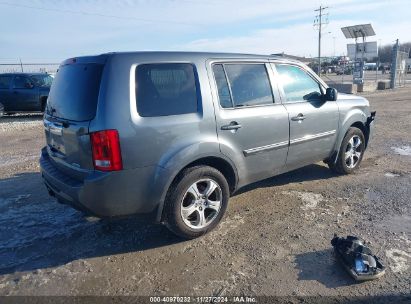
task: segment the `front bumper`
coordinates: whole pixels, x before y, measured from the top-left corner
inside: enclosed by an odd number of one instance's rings
[[[152,166],[136,169],[126,170],[111,172],[103,172],[92,170],[81,180],[77,179],[62,172],[50,157],[45,148],[43,148],[40,160],[41,175],[48,190],[51,195],[57,198],[59,202],[70,206],[87,214],[102,217],[108,217],[125,216],[142,213],[149,213],[155,210],[158,205],[158,191],[153,191],[153,185],[152,178],[155,175],[157,167]]]

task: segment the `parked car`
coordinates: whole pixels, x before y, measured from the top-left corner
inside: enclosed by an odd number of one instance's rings
[[[52,81],[52,77],[44,73],[6,73],[4,74],[0,74],[0,117],[4,114],[12,114],[18,112],[44,112],[50,88]]]
[[[345,66],[347,67],[340,67],[335,70],[336,75],[351,75],[352,73],[352,68],[349,66]]]
[[[115,53],[70,59],[61,64],[51,89],[44,119],[47,146],[42,149],[40,162],[41,173],[49,193],[61,202],[98,217],[114,217],[145,213],[153,215],[156,221],[166,224],[174,233],[186,238],[197,237],[213,229],[223,217],[230,196],[243,186],[322,160],[334,171],[345,174],[358,170],[371,134],[375,113],[370,112],[368,101],[363,97],[341,94],[329,87],[306,66],[296,61],[268,56],[208,53],[162,52],[137,52],[133,53]]]

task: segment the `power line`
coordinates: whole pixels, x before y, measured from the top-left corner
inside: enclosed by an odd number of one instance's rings
[[[62,9],[42,7],[28,5],[18,4],[6,2],[0,2],[0,5],[4,5],[9,6],[23,8],[39,10],[50,11],[61,13],[78,14],[93,16],[118,19],[125,20],[132,20],[149,23],[156,23],[175,24],[189,26],[205,26],[201,24],[188,23],[176,21],[168,20],[159,20],[140,18],[131,17],[123,16],[110,15],[92,12],[79,11]]]
[[[320,77],[321,73],[321,47],[322,29],[323,25],[328,24],[328,14],[324,14],[324,10],[328,9],[328,7],[325,7],[321,6],[317,9],[314,11],[319,13],[318,14],[315,18],[314,23],[314,27],[318,28],[318,74]],[[325,20],[322,19],[325,17]]]

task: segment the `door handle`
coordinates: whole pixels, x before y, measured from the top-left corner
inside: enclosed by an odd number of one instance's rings
[[[306,115],[305,117],[302,113],[300,113],[296,116],[291,118],[292,121],[301,121],[305,119],[306,119]]]
[[[221,130],[236,130],[242,127],[242,126],[235,121],[231,121],[233,122],[230,122],[230,124],[221,126]]]

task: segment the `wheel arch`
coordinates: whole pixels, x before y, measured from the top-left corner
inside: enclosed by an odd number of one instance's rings
[[[162,222],[164,218],[163,210],[164,208],[164,203],[170,189],[178,178],[185,169],[201,165],[213,167],[214,168],[221,172],[226,179],[230,189],[230,195],[236,190],[238,182],[238,175],[237,170],[234,164],[228,159],[222,155],[210,155],[208,156],[202,156],[197,159],[193,160],[184,164],[177,170],[173,170],[174,174],[170,177],[167,183],[164,191],[159,203],[157,212],[156,221],[158,222]]]
[[[362,131],[364,135],[366,142],[366,147],[367,147],[370,134],[369,126],[367,126],[367,116],[361,111],[357,109],[357,111],[351,113],[351,115],[347,115],[346,118],[342,124],[336,141],[336,144],[331,155],[329,159],[331,159],[334,164],[337,161],[342,142],[348,131],[350,127],[356,127]]]

